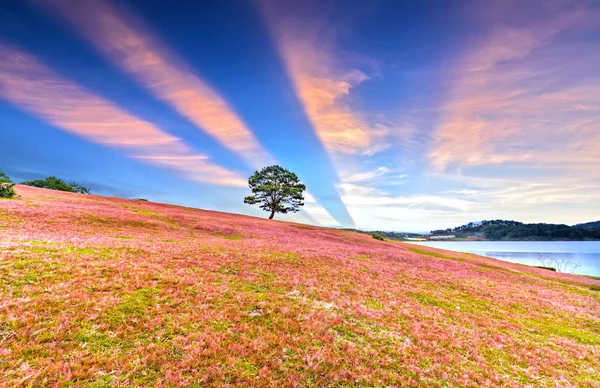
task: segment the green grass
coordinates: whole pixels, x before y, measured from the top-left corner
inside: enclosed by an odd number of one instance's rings
[[[365,307],[375,310],[381,310],[385,307],[383,303],[377,300],[373,299],[371,299],[365,303]]]
[[[106,313],[105,317],[107,321],[114,325],[126,325],[137,319],[146,317],[150,315],[150,311],[157,303],[159,290],[152,288],[143,288],[132,292],[122,297],[122,301],[108,311]]]
[[[414,253],[421,255],[444,259],[455,260],[460,262],[464,262],[466,260],[462,258],[458,258],[439,253],[411,247],[406,247],[406,249]]]
[[[451,309],[451,305],[447,302],[443,300],[437,298],[431,295],[423,293],[414,293],[410,294],[423,306],[429,306],[438,307],[446,310]]]
[[[141,215],[151,217],[160,217],[161,215],[162,214],[156,212],[145,209],[144,209],[129,205],[122,206],[128,210]]]

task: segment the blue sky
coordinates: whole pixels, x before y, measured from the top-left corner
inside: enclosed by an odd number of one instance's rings
[[[426,231],[483,219],[507,218],[530,222],[577,223],[600,219],[600,151],[600,62],[599,3],[591,0],[511,1],[304,1],[242,0],[204,1],[11,0],[0,2],[0,167],[17,181],[53,175],[88,185],[98,194],[134,197],[224,211],[264,216],[260,210],[242,203],[249,191],[244,180],[257,168],[277,163],[297,173],[308,188],[307,204],[300,213],[279,218],[322,225],[405,231]]]

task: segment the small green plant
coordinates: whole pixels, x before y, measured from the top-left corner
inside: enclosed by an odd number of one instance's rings
[[[540,268],[549,269],[553,270],[557,272],[565,273],[569,273],[573,274],[582,264],[580,261],[576,262],[563,258],[544,257],[544,256],[538,253],[538,259],[541,263],[541,266],[537,266]]]
[[[35,180],[22,182],[23,185],[54,190],[69,192],[79,193],[84,194],[90,194],[90,189],[84,186],[80,185],[76,183],[68,183],[58,178],[52,176],[42,180]]]
[[[533,267],[538,268],[552,271],[556,272],[557,270],[557,269],[553,267],[539,266],[535,266]]]
[[[600,286],[596,285],[592,285],[590,288],[590,290],[595,291],[600,291]]]
[[[375,239],[381,241],[385,241],[385,238],[379,234],[377,233],[373,233],[372,236]]]
[[[8,176],[4,173],[0,171],[0,198],[11,198],[15,197],[16,193],[14,189],[15,184],[14,184]]]

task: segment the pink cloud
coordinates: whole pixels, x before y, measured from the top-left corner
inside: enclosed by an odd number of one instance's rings
[[[38,0],[38,3],[44,5],[50,12],[58,14],[70,23],[92,43],[112,63],[131,75],[159,99],[167,103],[205,132],[226,147],[248,161],[252,166],[259,167],[270,163],[274,160],[262,147],[252,132],[235,113],[224,99],[190,69],[184,61],[172,52],[139,20],[135,16],[113,6],[109,1],[99,0],[90,1],[54,0]]]
[[[593,16],[592,10],[576,9],[555,14],[541,11],[542,16],[521,27],[502,25],[492,28],[492,33],[467,53],[456,70],[451,96],[444,108],[445,115],[434,136],[434,143],[429,155],[434,168],[443,169],[450,165],[467,166],[512,163],[531,167],[586,171],[600,162],[600,154],[593,151],[600,143],[600,71],[588,65],[600,61],[600,46],[582,40],[572,41],[562,33],[568,31],[576,34]]]
[[[102,145],[121,149],[129,156],[153,165],[170,168],[192,180],[230,186],[246,186],[246,182],[238,173],[219,166],[211,162],[208,156],[195,153],[177,138],[131,115],[105,100],[94,95],[85,89],[57,74],[20,49],[0,40],[0,97],[59,128],[73,134]]]
[[[329,35],[325,28],[313,19],[300,17],[301,12],[295,12],[293,18],[288,14],[289,10],[284,4],[265,0],[259,3],[279,47],[280,52],[301,102],[319,137],[329,151],[353,154],[367,154],[375,152],[385,146],[377,140],[387,133],[384,127],[369,124],[366,119],[346,105],[344,101],[348,96],[353,88],[369,77],[358,69],[350,69],[342,65],[334,53]]]
[[[171,51],[139,20],[133,15],[112,5],[109,1],[101,0],[86,1],[60,0],[36,0],[51,12],[59,15],[70,23],[98,49],[111,62],[132,76],[155,96],[173,107],[181,114],[220,143],[244,159],[253,167],[259,168],[276,163],[275,159],[262,147],[252,132],[243,122],[221,96],[191,70],[185,62]],[[338,225],[324,208],[313,201],[305,209],[315,220],[330,225]],[[143,158],[176,168],[187,166],[195,159],[158,156]]]

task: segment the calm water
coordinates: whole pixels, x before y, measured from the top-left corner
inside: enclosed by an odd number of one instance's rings
[[[557,267],[566,267],[565,272],[596,276],[600,276],[600,241],[570,241],[548,242],[502,241],[475,241],[471,242],[453,241],[424,242],[416,244],[437,248],[486,256],[510,262],[531,265],[543,265],[540,257],[544,258],[546,265]],[[575,268],[576,263],[581,265]]]

